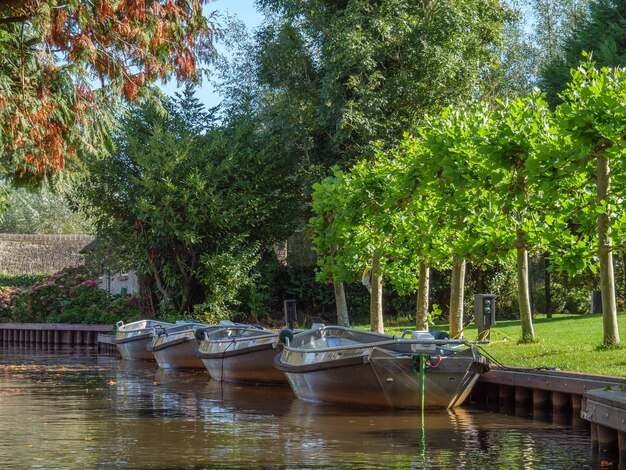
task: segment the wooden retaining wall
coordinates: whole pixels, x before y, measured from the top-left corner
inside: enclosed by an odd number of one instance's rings
[[[622,379],[610,376],[551,370],[530,369],[492,366],[490,371],[482,375],[477,388],[472,394],[472,399],[478,402],[487,403],[515,404],[517,406],[533,407],[550,405],[554,411],[567,411],[580,412],[582,396],[587,391],[605,387],[615,386],[626,382],[626,378]]]
[[[99,333],[97,338],[98,344],[98,354],[113,356],[121,358],[121,355],[116,345],[112,341],[115,335]]]
[[[604,389],[592,390],[585,393],[582,402],[581,416],[591,423],[592,452],[603,457],[606,454],[619,456],[619,468],[626,468],[626,391],[621,387],[612,387]]]
[[[98,334],[113,331],[114,325],[59,324],[37,323],[0,323],[0,344],[48,345],[89,346],[98,347]]]
[[[591,428],[592,453],[603,460],[609,457],[618,462],[621,468],[626,468],[626,393],[622,392],[622,385],[626,383],[626,378],[552,370],[545,370],[514,368],[503,368],[495,366],[482,376],[471,395],[471,400],[477,403],[496,405],[499,409],[531,414],[536,418],[576,424],[582,423]]]

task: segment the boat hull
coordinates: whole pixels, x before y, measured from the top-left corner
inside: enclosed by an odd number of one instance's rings
[[[138,335],[123,341],[116,341],[116,346],[123,359],[130,361],[155,361],[153,354],[147,348],[151,341],[152,335],[147,333],[144,335]]]
[[[154,348],[152,351],[155,359],[160,367],[166,369],[204,369],[203,361],[195,355],[196,341],[192,338],[182,338],[178,341],[164,344],[162,348]]]
[[[143,360],[153,361],[155,360],[151,350],[147,349],[151,342],[156,328],[165,328],[175,326],[171,323],[152,320],[142,320],[126,324],[121,321],[116,324],[117,328],[116,334],[112,341],[117,347],[123,359],[130,361]]]
[[[276,366],[285,372],[291,387],[297,397],[303,400],[353,406],[364,406],[380,408],[421,408],[420,383],[420,372],[414,368],[419,367],[412,356],[400,356],[375,348],[371,350],[365,349],[347,358],[329,360],[321,355],[329,353],[313,353],[301,353],[296,365],[289,366],[288,353],[286,362],[277,357]],[[483,369],[470,352],[457,356],[443,357],[436,368],[426,368],[424,372],[424,408],[451,408],[461,405],[469,394]]]
[[[274,367],[275,356],[280,353],[280,349],[274,344],[265,344],[260,347],[243,348],[236,351],[227,351],[223,353],[216,353],[202,357],[202,361],[212,379],[219,381],[272,384],[287,384],[287,379],[284,373]]]

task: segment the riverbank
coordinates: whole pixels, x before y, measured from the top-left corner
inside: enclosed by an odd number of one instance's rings
[[[619,327],[622,334],[622,349],[613,349],[607,350],[600,347],[602,343],[602,318],[601,314],[573,315],[555,314],[551,319],[543,315],[536,315],[534,321],[535,332],[539,340],[537,343],[525,344],[518,344],[521,329],[519,320],[510,320],[498,321],[491,332],[491,343],[482,346],[496,361],[504,365],[534,368],[555,368],[571,371],[626,377],[626,312],[620,312],[618,316]],[[405,329],[414,328],[414,325],[406,323],[386,326],[386,333],[400,335]],[[478,337],[476,327],[472,324],[465,329],[465,337],[472,342]],[[448,330],[448,324],[432,326],[432,329]],[[356,325],[357,328],[369,329],[369,325]]]

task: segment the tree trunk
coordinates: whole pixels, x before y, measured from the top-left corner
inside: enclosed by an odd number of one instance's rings
[[[154,319],[156,316],[156,312],[154,294],[152,290],[152,283],[153,279],[152,276],[144,274],[137,274],[139,287],[139,307],[143,317],[149,319]]]
[[[517,238],[516,244],[517,248],[517,271],[518,299],[520,311],[520,317],[522,332],[522,342],[527,343],[535,341],[535,337],[531,314],[528,276],[529,268],[528,255],[523,230],[518,226],[516,230]]]
[[[373,257],[372,275],[370,301],[370,319],[371,331],[380,333],[384,333],[382,297],[383,292],[380,255],[378,251],[375,251]]]
[[[419,267],[419,278],[417,302],[416,317],[416,330],[422,330],[427,331],[429,327],[428,322],[429,298],[429,283],[430,269],[427,263],[423,262],[420,262]]]
[[[600,287],[602,299],[604,340],[604,345],[608,347],[619,345],[620,341],[617,318],[613,264],[611,229],[607,206],[607,211],[600,212],[597,217],[598,253],[600,268]],[[608,205],[610,189],[610,174],[609,161],[604,151],[597,154],[597,195],[596,199],[598,206]]]
[[[548,270],[549,264],[550,263],[549,258],[550,254],[546,252],[544,255],[544,279],[545,301],[545,306],[546,310],[547,318],[552,318],[551,292],[551,274]]]
[[[623,285],[623,289],[622,293],[623,297],[621,301],[622,302],[622,306],[626,305],[626,252],[622,252],[622,261]]]
[[[343,326],[348,327],[350,326],[348,310],[344,286],[343,282],[335,282],[333,278],[333,284],[335,296],[337,317],[337,322],[339,326]],[[334,273],[335,263],[335,257],[333,253],[331,260],[333,271]]]
[[[339,326],[350,327],[347,303],[346,299],[344,286],[343,282],[333,282],[334,288],[336,304],[337,316],[337,321]]]
[[[466,260],[454,254],[453,260],[451,278],[450,306],[449,319],[449,333],[451,338],[463,338],[464,297],[464,291],[466,264]]]

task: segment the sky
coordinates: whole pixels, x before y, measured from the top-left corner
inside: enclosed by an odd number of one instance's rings
[[[213,0],[204,8],[207,15],[215,11],[218,16],[231,15],[235,15],[245,23],[248,28],[253,29],[261,24],[262,18],[262,14],[254,7],[254,0]],[[208,80],[205,80],[201,88],[196,94],[197,98],[201,100],[207,107],[212,107],[218,105],[221,100],[220,96],[216,94]],[[174,95],[172,94],[178,90],[175,78],[165,85],[161,85],[161,89],[169,95]],[[217,45],[217,50],[219,54],[228,54],[228,51],[224,50],[218,42]],[[217,19],[218,26],[221,22]]]

